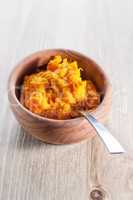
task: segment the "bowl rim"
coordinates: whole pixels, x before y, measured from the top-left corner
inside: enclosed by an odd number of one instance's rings
[[[20,69],[25,63],[31,59],[32,60],[36,57],[42,53],[45,53],[53,51],[64,51],[64,52],[76,54],[77,56],[81,56],[87,59],[89,59],[102,74],[104,76],[105,86],[105,92],[103,98],[101,102],[97,107],[95,110],[89,112],[93,115],[94,113],[94,115],[101,110],[104,105],[104,103],[108,95],[109,89],[112,89],[111,84],[108,78],[108,77],[102,68],[91,58],[84,54],[79,52],[72,49],[58,48],[54,48],[52,49],[45,49],[38,51],[35,52],[27,56],[20,60],[12,70],[9,76],[8,81],[8,99],[10,99],[9,96],[9,92],[20,108],[25,112],[34,118],[39,119],[37,120],[52,122],[58,123],[67,122],[73,122],[78,120],[85,119],[82,116],[70,119],[60,120],[62,119],[55,119],[44,117],[41,116],[32,112],[22,105],[21,103],[16,96],[15,91],[16,85],[14,84],[13,77],[18,68]],[[9,101],[11,104],[10,100]]]

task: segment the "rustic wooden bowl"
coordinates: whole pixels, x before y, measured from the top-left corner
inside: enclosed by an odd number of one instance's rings
[[[110,107],[111,95],[111,87],[107,77],[103,71],[94,61],[87,57],[77,52],[71,50],[57,49],[50,49],[35,53],[21,61],[13,70],[10,76],[8,84],[8,95],[11,107],[12,110],[16,118],[25,130],[26,132],[43,141],[48,143],[57,144],[65,144],[78,142],[82,140],[92,138],[96,133],[92,126],[82,117],[72,119],[64,120],[58,120],[45,118],[35,114],[31,112],[23,106],[20,102],[20,88],[22,84],[24,75],[29,74],[43,66],[47,63],[51,56],[60,55],[63,57],[67,57],[73,60],[77,60],[80,67],[83,68],[82,76],[87,79],[91,79],[95,84],[98,90],[102,95],[101,103],[92,113],[97,119],[103,123],[106,121],[108,113]]]

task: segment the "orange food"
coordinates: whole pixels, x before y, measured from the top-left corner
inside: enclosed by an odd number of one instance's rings
[[[22,93],[23,97],[23,102],[24,106],[34,113],[38,114],[45,117],[56,119],[67,119],[72,118],[78,116],[77,110],[81,109],[88,110],[96,108],[100,102],[100,96],[96,89],[95,85],[89,80],[82,80],[80,70],[76,61],[69,62],[66,57],[64,60],[61,56],[55,56],[54,59],[50,60],[47,65],[47,69],[30,75],[25,76],[24,80]]]

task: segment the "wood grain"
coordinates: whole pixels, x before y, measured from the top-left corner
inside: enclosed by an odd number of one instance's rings
[[[68,0],[61,0],[53,1],[51,0],[7,1],[0,2],[0,22],[1,26],[0,33],[0,103],[1,107],[0,122],[0,200],[44,200],[89,200],[96,200],[100,199],[111,200],[133,200],[133,105],[132,107],[133,97],[132,91],[133,85],[133,81],[132,77],[133,71],[133,58],[132,54],[133,48],[133,26],[132,22],[133,12],[132,13],[133,4],[131,0],[124,1],[102,0],[104,1],[92,0],[80,0],[76,2]],[[115,137],[118,138],[127,151],[125,155],[115,156],[110,155],[105,151],[104,147],[97,137],[92,141],[84,142],[79,144],[71,145],[57,146],[44,144],[25,134],[12,115],[7,100],[6,85],[8,76],[13,66],[23,57],[35,51],[45,48],[59,48],[57,47],[73,49],[84,53],[98,62],[104,69],[110,77],[113,87],[113,97],[112,108],[107,126]]]

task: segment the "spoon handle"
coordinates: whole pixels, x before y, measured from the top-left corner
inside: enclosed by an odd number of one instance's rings
[[[124,153],[125,151],[118,141],[114,138],[108,130],[100,123],[91,115],[89,113],[82,111],[79,112],[83,115],[81,116],[83,116],[88,120],[95,129],[98,134],[104,143],[106,147],[111,154],[117,154]]]

